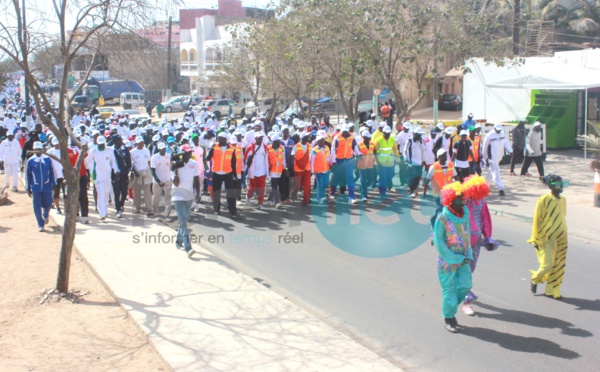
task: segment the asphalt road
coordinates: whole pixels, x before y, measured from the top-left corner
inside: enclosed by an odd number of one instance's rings
[[[288,207],[287,211],[245,209],[240,220],[229,219],[227,211],[217,218],[206,204],[192,219],[193,232],[202,241],[214,253],[249,275],[303,307],[328,323],[404,369],[411,370],[514,371],[551,370],[596,370],[600,364],[600,290],[600,277],[595,273],[600,264],[599,244],[571,238],[562,301],[545,298],[541,284],[536,297],[529,293],[529,270],[537,267],[534,249],[525,242],[530,232],[529,224],[494,216],[494,237],[503,243],[496,252],[482,252],[474,278],[474,292],[480,296],[474,307],[478,316],[468,318],[460,310],[456,317],[464,329],[458,334],[451,334],[444,330],[441,312],[441,291],[437,279],[435,249],[430,245],[427,217],[433,210],[431,202],[413,202],[401,197],[399,202],[363,209],[340,201],[337,207]]]

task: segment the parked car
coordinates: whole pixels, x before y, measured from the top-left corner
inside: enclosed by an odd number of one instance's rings
[[[170,113],[176,111],[186,111],[188,107],[190,98],[190,96],[176,96],[165,102],[163,102],[164,110],[165,113]]]
[[[444,94],[438,101],[438,109],[443,110],[448,110],[457,111],[462,110],[462,99],[460,95],[454,94]]]
[[[103,120],[108,118],[116,112],[113,108],[109,107],[99,107],[97,109]]]
[[[144,95],[143,93],[125,92],[127,93],[121,93],[120,98],[120,105],[125,109],[130,109],[134,107],[145,106]]]
[[[235,101],[226,99],[220,99],[209,101],[206,105],[207,109],[216,115],[219,120],[221,116],[227,116],[229,111],[230,106],[232,109],[232,113],[236,116],[243,117],[245,114],[245,106]]]
[[[302,106],[298,105],[298,101],[293,101],[283,113],[282,115],[285,117],[289,117],[293,114],[297,115],[301,112],[300,107],[302,107],[304,111],[308,108],[308,104],[304,102],[302,102]]]
[[[71,107],[74,109],[83,109],[87,110],[91,108],[93,104],[92,100],[87,96],[85,95],[79,95],[74,98],[72,104],[71,102]]]

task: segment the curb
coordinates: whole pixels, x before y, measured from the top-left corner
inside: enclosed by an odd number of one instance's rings
[[[533,223],[533,217],[531,217],[519,214],[504,211],[500,209],[490,208],[489,209],[489,210],[492,215],[509,218],[515,220],[523,222],[532,223]]]

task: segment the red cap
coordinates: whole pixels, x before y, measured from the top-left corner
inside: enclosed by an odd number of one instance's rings
[[[183,144],[185,145],[181,146],[180,150],[186,152],[192,152],[193,150],[191,146],[187,144]]]

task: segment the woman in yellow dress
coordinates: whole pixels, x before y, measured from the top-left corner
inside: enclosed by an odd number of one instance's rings
[[[538,283],[546,283],[545,295],[557,299],[561,298],[560,289],[564,276],[568,243],[568,234],[566,220],[566,199],[561,194],[568,183],[559,176],[551,174],[544,177],[543,181],[550,189],[550,193],[539,198],[536,207],[533,220],[532,237],[527,241],[534,245],[540,266],[537,270],[531,270],[532,274],[530,289],[532,293],[536,293]]]

